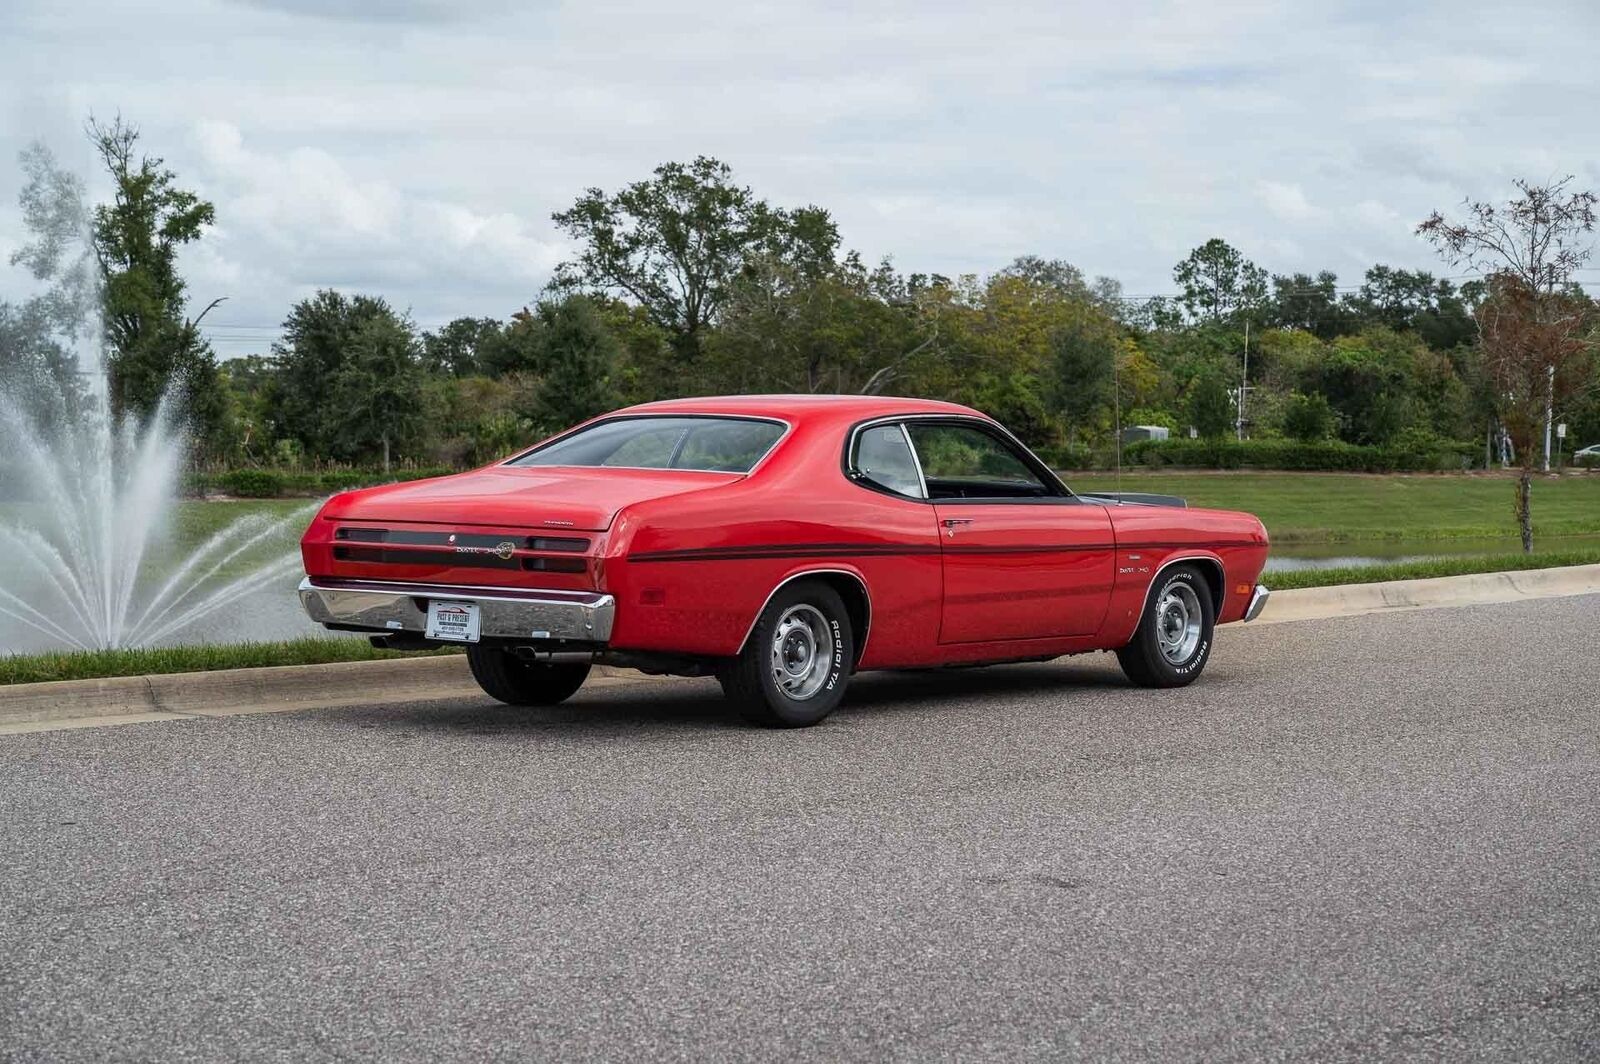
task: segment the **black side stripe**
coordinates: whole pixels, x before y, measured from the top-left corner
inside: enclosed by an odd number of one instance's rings
[[[641,552],[627,555],[629,562],[676,562],[811,558],[918,556],[949,554],[972,555],[1000,555],[1106,552],[1119,549],[1126,550],[1169,548],[1184,549],[1207,549],[1217,547],[1254,545],[1248,540],[1214,542],[1203,544],[1146,542],[1123,544],[1104,543],[989,546],[946,543],[940,545],[920,544],[797,544],[736,546]]]
[[[937,556],[943,554],[985,555],[1108,552],[1114,549],[1113,544],[1066,545],[968,546],[953,544],[944,546],[917,544],[822,544],[757,547],[704,548],[629,554],[628,560],[635,562],[664,562],[722,560],[904,556]]]
[[[743,560],[777,558],[936,555],[942,553],[938,545],[908,544],[805,544],[801,545],[782,545],[702,548],[634,553],[627,556],[631,562],[668,562],[714,560]]]
[[[1227,547],[1265,546],[1252,540],[1237,539],[1235,540],[1213,540],[1202,543],[1150,541],[1140,542],[1126,542],[1118,544],[1118,549],[1123,550],[1154,549],[1213,549]]]

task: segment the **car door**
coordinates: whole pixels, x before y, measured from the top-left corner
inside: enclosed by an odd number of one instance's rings
[[[1106,508],[1071,496],[1033,458],[993,427],[975,419],[919,419],[905,422],[940,529],[944,587],[939,640],[943,643],[1006,641],[1094,634],[1104,621],[1114,577],[1114,541]]]

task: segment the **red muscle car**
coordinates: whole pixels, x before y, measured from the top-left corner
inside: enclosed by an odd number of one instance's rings
[[[1264,525],[1251,514],[1185,508],[1182,500],[1156,496],[1075,494],[1001,425],[972,409],[944,402],[880,397],[803,395],[685,399],[645,404],[593,419],[501,463],[459,475],[344,493],[329,500],[304,535],[301,599],[310,616],[330,629],[364,632],[394,648],[465,643],[472,672],[489,696],[517,705],[552,705],[575,693],[596,661],[668,674],[713,675],[749,719],[777,727],[815,724],[837,706],[854,671],[1036,660],[1113,649],[1130,681],[1155,688],[1190,684],[1208,661],[1215,624],[1254,619],[1269,595],[1257,582],[1269,549]]]

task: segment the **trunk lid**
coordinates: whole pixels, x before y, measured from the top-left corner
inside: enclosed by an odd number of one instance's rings
[[[691,471],[599,468],[495,466],[453,476],[368,489],[334,501],[324,516],[338,520],[439,524],[462,529],[476,525],[532,529],[561,528],[592,532],[605,531],[623,506],[731,482],[737,475]]]
[[[325,578],[445,585],[594,590],[601,587],[606,534],[620,509],[630,504],[723,485],[739,479],[738,475],[695,471],[498,466],[452,476],[351,492],[331,500],[301,543],[307,574]]]

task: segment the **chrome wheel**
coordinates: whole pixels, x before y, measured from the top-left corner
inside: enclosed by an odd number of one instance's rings
[[[790,607],[781,615],[773,629],[770,654],[772,676],[778,689],[791,700],[803,701],[814,696],[822,689],[833,667],[835,645],[831,627],[822,613],[814,606],[802,603]]]
[[[1156,606],[1156,632],[1158,645],[1164,658],[1174,665],[1182,664],[1193,656],[1201,637],[1203,616],[1199,600],[1193,588],[1182,582],[1175,582],[1166,589]]]

